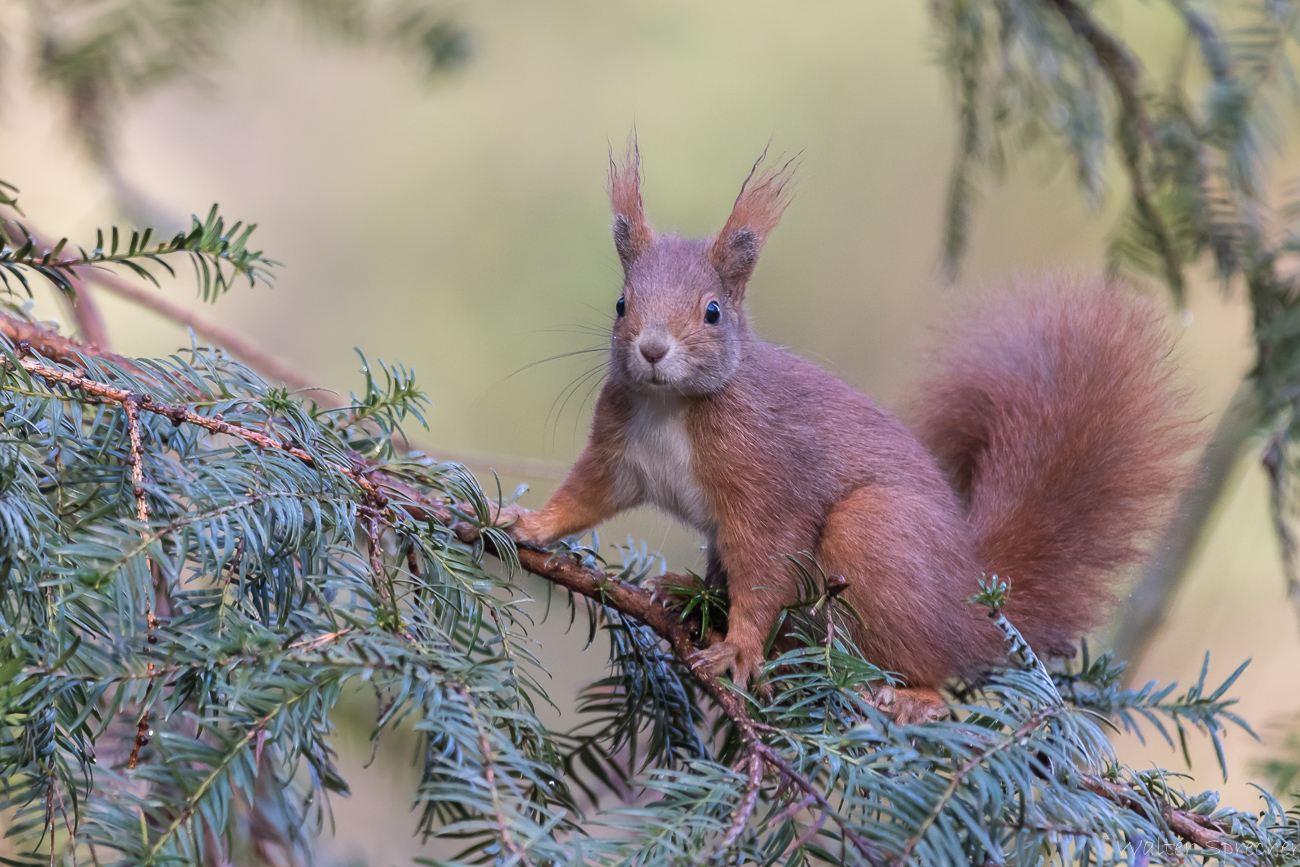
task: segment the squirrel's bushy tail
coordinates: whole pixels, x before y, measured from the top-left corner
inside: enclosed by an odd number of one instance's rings
[[[1125,289],[1067,277],[1055,277],[998,297],[984,299],[951,329],[937,355],[937,371],[918,393],[917,434],[937,458],[967,506],[978,539],[980,567],[1010,583],[1008,615],[1040,654],[1073,654],[1075,639],[1105,618],[1111,603],[1111,584],[1120,568],[1143,557],[1143,544],[1167,516],[1171,498],[1183,482],[1194,435],[1186,419],[1184,394],[1174,381],[1168,333],[1157,306]]]

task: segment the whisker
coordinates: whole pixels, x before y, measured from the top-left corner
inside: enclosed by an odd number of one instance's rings
[[[615,317],[609,313],[606,309],[599,308],[588,302],[580,302],[585,306],[604,318],[608,321],[613,321]]]
[[[606,374],[603,370],[591,370],[575,381],[561,400],[557,398],[559,406],[554,415],[554,420],[551,426],[551,446],[553,449],[558,442],[558,427],[568,404],[578,392],[584,384],[594,380],[597,385],[604,381]],[[581,412],[575,418],[573,435],[576,439],[578,435],[578,425],[581,418]]]
[[[608,368],[608,362],[604,362],[589,369],[580,375],[562,389],[553,402],[544,421],[544,429],[551,427],[551,420],[554,415],[555,425],[552,429],[552,447],[558,436],[558,424],[568,402],[576,391],[593,376],[598,374],[603,377]]]
[[[578,423],[583,416],[586,404],[603,384],[609,368],[606,368],[606,371],[596,378],[589,387],[580,405],[576,417],[575,415],[574,436],[576,438],[578,434]]]
[[[607,352],[609,347],[601,346],[596,347],[572,351],[551,356],[528,364],[516,370],[504,378],[507,380],[527,370],[545,363],[575,356],[600,352]]]
[[[606,327],[583,323],[572,323],[562,327],[543,329],[537,329],[531,333],[577,333],[588,334],[604,338],[610,336],[609,329]]]

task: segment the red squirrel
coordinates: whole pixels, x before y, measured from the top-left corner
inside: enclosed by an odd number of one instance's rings
[[[1169,358],[1169,340],[1156,306],[1120,288],[1054,276],[984,302],[952,327],[918,396],[911,429],[850,386],[811,363],[753,335],[743,303],[761,248],[787,206],[791,169],[751,170],[724,226],[715,236],[692,240],[655,232],[643,211],[639,155],[634,141],[621,165],[610,159],[614,243],[625,274],[611,333],[609,372],[596,404],[589,442],[562,485],[540,511],[507,510],[514,539],[545,545],[592,527],[622,511],[648,502],[670,513],[707,537],[710,574],[725,577],[730,603],[725,640],[702,653],[709,668],[745,684],[761,670],[765,641],[783,605],[797,591],[787,556],[811,553],[824,573],[847,579],[843,597],[862,619],[851,635],[869,661],[903,676],[922,703],[939,699],[935,689],[954,676],[978,676],[1004,657],[1003,636],[968,602],[983,575],[998,575],[1010,584],[1006,614],[1040,655],[1072,655],[1077,638],[1104,618],[1111,600],[1110,583],[1120,566],[1134,562],[1180,477],[1189,440]]]

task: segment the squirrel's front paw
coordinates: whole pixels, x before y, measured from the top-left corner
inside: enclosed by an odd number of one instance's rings
[[[516,542],[537,544],[543,535],[536,526],[538,513],[524,508],[516,503],[501,507],[496,503],[490,503],[488,525],[505,530],[508,536]],[[458,508],[472,515],[474,507],[461,503]],[[466,523],[457,524],[457,530],[472,526]]]
[[[757,653],[749,652],[744,648],[723,640],[695,653],[687,661],[694,667],[702,667],[712,675],[719,676],[730,672],[734,683],[744,689],[752,682],[756,682],[761,674],[763,665],[761,650]]]

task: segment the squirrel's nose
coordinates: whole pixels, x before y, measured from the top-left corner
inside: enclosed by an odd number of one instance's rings
[[[670,347],[666,340],[661,337],[656,336],[642,338],[638,343],[639,350],[643,357],[652,365],[656,364],[666,356]]]

